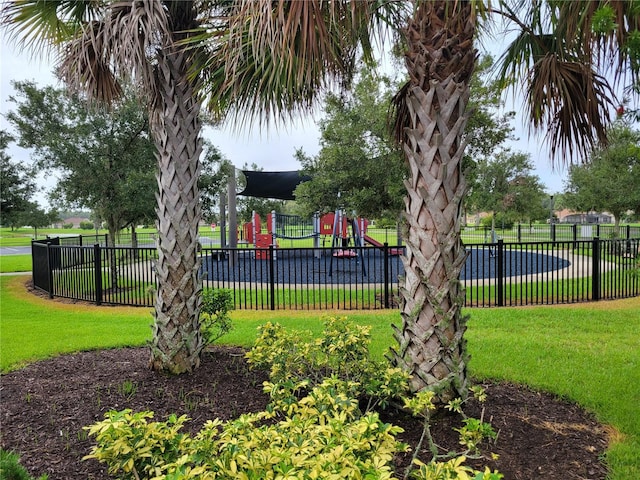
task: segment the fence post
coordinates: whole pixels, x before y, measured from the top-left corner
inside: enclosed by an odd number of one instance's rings
[[[270,309],[275,311],[275,276],[274,272],[275,268],[275,256],[274,245],[270,243],[269,248],[269,271],[270,293]]]
[[[94,243],[94,265],[95,285],[96,305],[101,305],[103,298],[102,278],[101,261],[101,249],[99,243]]]
[[[383,267],[384,273],[384,308],[386,309],[390,308],[389,295],[389,284],[390,280],[389,275],[389,246],[387,242],[384,243],[383,253],[384,263]]]
[[[496,289],[496,302],[497,306],[504,306],[504,291],[503,293],[504,285],[504,243],[503,239],[499,239],[497,243],[496,254],[496,278],[497,282]]]
[[[573,248],[575,249],[577,245],[577,230],[578,232],[577,224],[573,223],[575,224],[572,224],[572,230],[573,244]]]
[[[630,224],[627,224],[626,227],[626,239],[630,239],[631,237],[631,235]]]
[[[550,226],[550,232],[551,240],[552,242],[556,242],[556,225],[555,223],[551,223]]]
[[[521,239],[522,235],[521,228],[522,226],[519,222],[517,225],[517,242],[519,242],[519,244],[522,240]]]
[[[53,271],[50,252],[51,242],[47,242],[46,245],[47,272],[48,282],[49,286],[48,291],[50,300],[54,298],[53,291]]]
[[[600,300],[600,241],[599,237],[594,237],[592,241],[592,298],[593,301],[597,301]]]

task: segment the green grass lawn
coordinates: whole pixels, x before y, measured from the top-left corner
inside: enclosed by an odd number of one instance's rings
[[[17,272],[30,272],[32,269],[32,259],[31,254],[26,254],[24,255],[4,255],[0,256],[0,273]]]
[[[471,356],[470,371],[475,378],[505,380],[528,385],[576,402],[595,414],[601,422],[611,426],[612,442],[607,455],[612,480],[635,480],[640,478],[640,332],[640,298],[619,301],[549,307],[470,309],[465,311],[471,315],[467,336]],[[17,368],[31,361],[73,351],[145,344],[150,337],[151,314],[148,308],[97,307],[66,304],[35,297],[25,291],[23,277],[0,277],[0,365],[3,372]],[[267,321],[276,321],[291,328],[321,331],[323,311],[233,311],[234,330],[222,339],[222,343],[249,347],[255,339],[257,327]],[[380,359],[393,343],[390,324],[400,322],[399,312],[391,310],[344,313],[353,321],[372,326],[373,356]]]

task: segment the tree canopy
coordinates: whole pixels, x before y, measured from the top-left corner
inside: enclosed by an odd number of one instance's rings
[[[575,165],[570,168],[568,178],[565,185],[564,201],[570,207],[580,211],[607,211],[615,216],[616,226],[629,209],[640,213],[640,132],[621,122],[617,122],[611,130],[608,144],[593,150],[589,158],[589,163],[582,165]]]
[[[14,82],[16,94],[9,99],[16,106],[6,117],[17,130],[20,146],[33,149],[33,157],[37,166],[53,174],[58,172],[60,177],[51,197],[62,205],[88,208],[107,223],[111,238],[123,228],[140,223],[148,223],[154,216],[156,184],[154,146],[149,136],[147,115],[133,95],[127,95],[109,109],[87,103],[83,98],[49,86],[40,89],[34,82]]]
[[[473,174],[475,187],[471,191],[467,201],[468,209],[475,212],[492,212],[511,222],[539,220],[546,217],[548,210],[545,206],[546,195],[540,180],[537,176],[532,174],[532,164],[528,155],[520,152],[512,152],[506,148],[495,154],[482,159],[475,165]]]
[[[324,213],[342,208],[361,216],[376,218],[387,216],[397,219],[402,208],[404,191],[403,180],[407,175],[401,150],[395,143],[388,131],[387,114],[393,89],[389,79],[378,75],[376,71],[368,68],[361,70],[358,80],[350,94],[327,94],[324,109],[324,118],[320,121],[321,149],[316,157],[310,157],[300,150],[296,151],[296,157],[301,164],[304,172],[312,177],[311,181],[300,184],[296,190],[296,199],[302,215],[309,217],[316,211]]]
[[[15,140],[7,131],[0,131],[0,213],[2,217],[2,223],[5,225],[17,226],[19,222],[18,218],[20,213],[28,209],[28,203],[37,190],[37,186],[34,177],[34,169],[25,162],[20,162],[12,161],[7,152],[9,144]]]
[[[321,150],[317,156],[311,157],[300,150],[295,153],[305,172],[312,176],[312,181],[300,185],[296,190],[297,210],[305,217],[316,211],[326,212],[342,208],[368,218],[380,218],[399,219],[406,190],[403,182],[408,176],[404,155],[389,130],[389,111],[392,98],[398,87],[387,77],[378,73],[376,69],[368,67],[361,70],[351,92],[327,95],[320,127],[321,135]],[[471,174],[470,184],[472,189],[479,190],[484,184],[472,181],[476,163],[485,162],[505,141],[513,136],[511,123],[513,112],[499,113],[502,102],[500,84],[489,76],[493,60],[489,55],[481,59],[472,80],[470,103],[471,114],[465,132],[465,139],[468,143],[464,163]]]

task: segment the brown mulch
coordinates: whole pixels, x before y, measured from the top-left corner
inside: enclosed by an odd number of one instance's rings
[[[0,444],[3,449],[15,451],[20,455],[24,466],[34,475],[48,474],[50,480],[108,479],[105,467],[93,460],[81,461],[89,452],[93,442],[81,428],[102,419],[105,412],[113,409],[154,410],[156,420],[165,420],[170,413],[185,414],[192,419],[186,428],[195,433],[207,419],[232,419],[242,413],[262,410],[268,401],[261,388],[266,375],[248,369],[241,349],[217,347],[204,354],[201,367],[193,373],[173,378],[155,373],[147,368],[149,353],[146,348],[128,348],[77,353],[39,362],[0,377]],[[579,407],[549,395],[507,383],[486,383],[488,398],[483,416],[499,433],[497,441],[484,449],[488,457],[492,451],[500,456],[495,461],[483,460],[473,464],[477,469],[486,464],[503,472],[506,479],[605,479],[608,470],[601,460],[607,445],[607,431]],[[444,452],[458,448],[456,434],[452,429],[460,424],[460,417],[445,414],[434,421],[433,436]],[[405,428],[399,439],[415,446],[421,432],[420,422],[396,411],[387,411],[383,419]],[[470,416],[480,417],[479,405],[471,403],[467,409]],[[400,457],[396,459],[399,477],[409,457]],[[127,395],[125,384],[135,385],[135,393]]]

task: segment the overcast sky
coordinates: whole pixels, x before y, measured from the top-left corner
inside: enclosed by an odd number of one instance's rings
[[[254,163],[266,171],[279,171],[296,170],[301,167],[294,158],[295,149],[301,148],[308,154],[313,155],[319,151],[319,133],[314,119],[302,120],[289,127],[272,130],[234,131],[205,128],[204,137],[208,139],[239,169],[246,164],[250,165]],[[3,115],[12,107],[7,98],[14,93],[10,81],[19,80],[33,80],[40,86],[57,85],[57,81],[51,72],[51,65],[46,59],[34,58],[26,52],[20,52],[12,45],[8,44],[3,37],[0,52],[0,72],[1,76],[0,89],[0,129],[11,130]],[[563,190],[564,171],[552,171],[546,148],[539,139],[528,139],[522,120],[518,118],[514,122],[515,134],[521,139],[513,144],[512,149],[529,153],[535,166],[534,173],[540,177],[548,193],[557,193]],[[14,160],[28,161],[29,152],[12,146],[9,153]],[[511,104],[508,100],[506,110],[521,111],[521,106]],[[54,181],[40,178],[41,184],[51,187]],[[45,204],[44,195],[39,195],[38,200]]]

